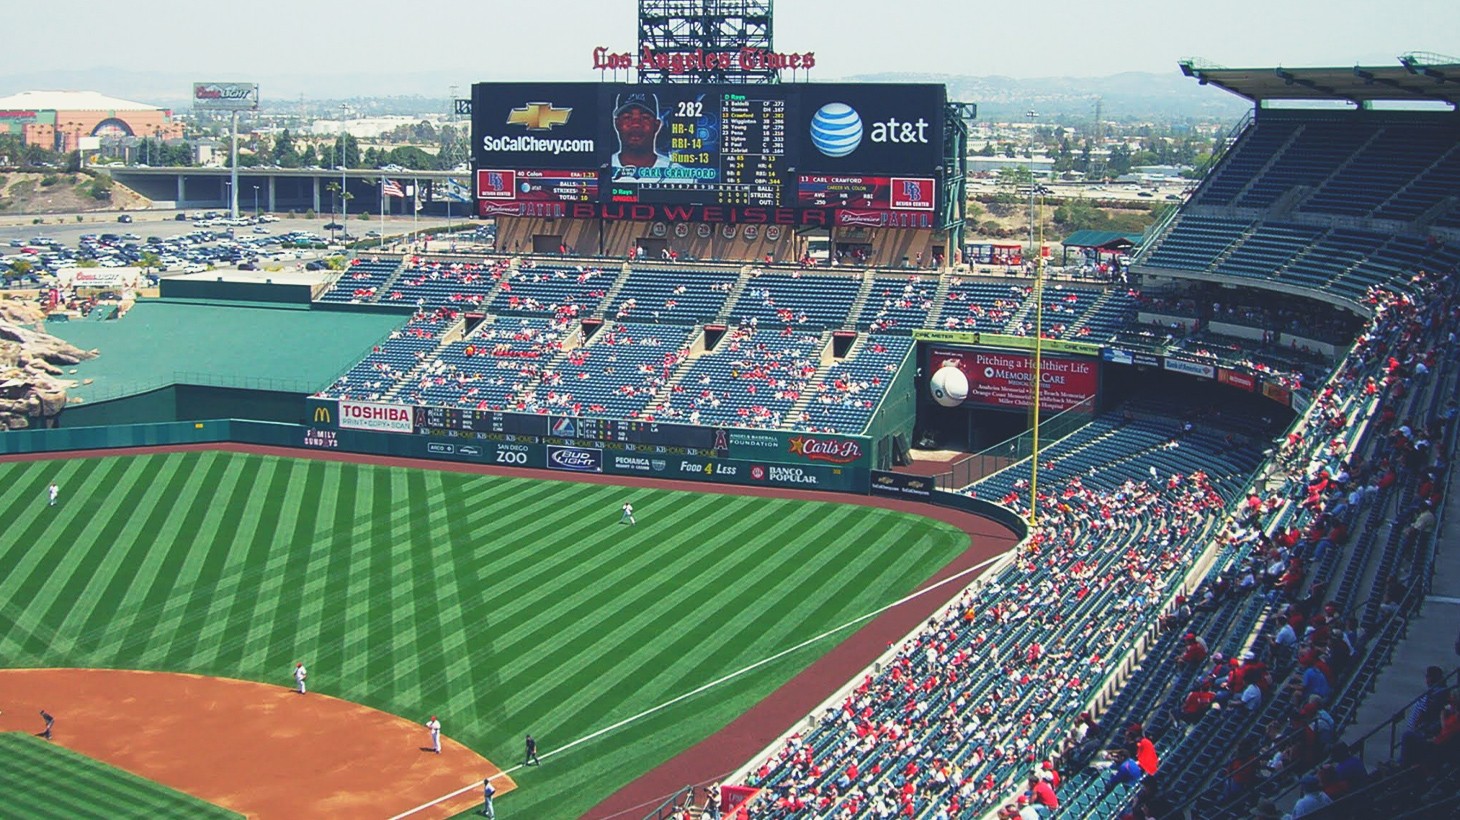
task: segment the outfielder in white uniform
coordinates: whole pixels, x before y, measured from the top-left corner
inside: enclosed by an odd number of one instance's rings
[[[620,523],[627,523],[632,525],[636,524],[631,503],[626,502],[622,508],[622,513]]]
[[[298,662],[293,674],[297,684],[297,690],[299,694],[306,694],[306,682],[307,672],[303,662]]]
[[[436,716],[432,715],[425,725],[429,730],[434,752],[439,755],[441,752],[441,743],[440,739],[441,725]]]
[[[49,506],[55,506],[57,503],[59,492],[58,483],[52,482],[48,488]]]

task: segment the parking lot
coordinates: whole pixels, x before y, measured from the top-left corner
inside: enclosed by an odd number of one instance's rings
[[[343,236],[344,230],[329,230],[330,219],[276,218],[266,214],[256,223],[249,214],[235,223],[220,212],[186,212],[187,219],[178,219],[177,212],[127,214],[129,221],[118,221],[119,214],[87,215],[80,221],[50,217],[42,224],[32,224],[32,220],[12,217],[0,224],[0,268],[8,268],[15,259],[29,263],[30,274],[6,280],[11,288],[44,284],[58,269],[92,263],[101,267],[142,267],[156,256],[156,275],[196,273],[216,268],[269,269],[315,266],[321,257],[343,252],[344,246],[330,241]],[[353,241],[379,240],[383,246],[408,239],[412,230],[447,225],[444,219],[392,219],[386,221],[353,219],[346,224]]]

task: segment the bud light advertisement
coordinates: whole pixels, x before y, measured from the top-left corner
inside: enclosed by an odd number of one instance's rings
[[[547,446],[547,466],[552,469],[576,472],[586,472],[599,473],[603,472],[603,457],[601,449],[594,448]]]

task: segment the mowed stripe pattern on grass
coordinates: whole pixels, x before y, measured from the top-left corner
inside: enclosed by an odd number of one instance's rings
[[[92,817],[135,818],[184,817],[193,818],[241,818],[238,814],[31,736],[10,732],[0,734],[0,816],[33,819]]]
[[[295,660],[309,664],[311,688],[412,718],[440,714],[447,732],[505,767],[519,758],[523,733],[538,735],[544,752],[640,712],[900,597],[965,548],[968,537],[949,525],[886,510],[825,503],[518,479],[224,453],[192,453],[0,464],[0,515],[15,523],[0,536],[0,653],[8,665],[141,668],[220,675],[288,685]],[[533,816],[572,816],[626,781],[724,724],[830,648],[830,642],[790,656],[531,771],[510,799]],[[639,525],[619,525],[619,507],[627,499],[635,504]],[[59,507],[46,508],[45,489],[53,479],[62,487]]]

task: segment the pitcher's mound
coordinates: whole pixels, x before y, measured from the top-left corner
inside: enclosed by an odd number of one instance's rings
[[[0,731],[42,731],[41,708],[55,716],[54,743],[232,810],[259,818],[342,816],[390,817],[501,772],[496,765],[443,735],[442,755],[421,751],[430,741],[424,725],[340,699],[258,683],[185,674],[89,669],[0,670]],[[479,787],[416,816],[443,818],[480,804]],[[493,780],[499,796],[516,786],[503,775]],[[440,715],[446,730],[450,732],[450,715]]]

